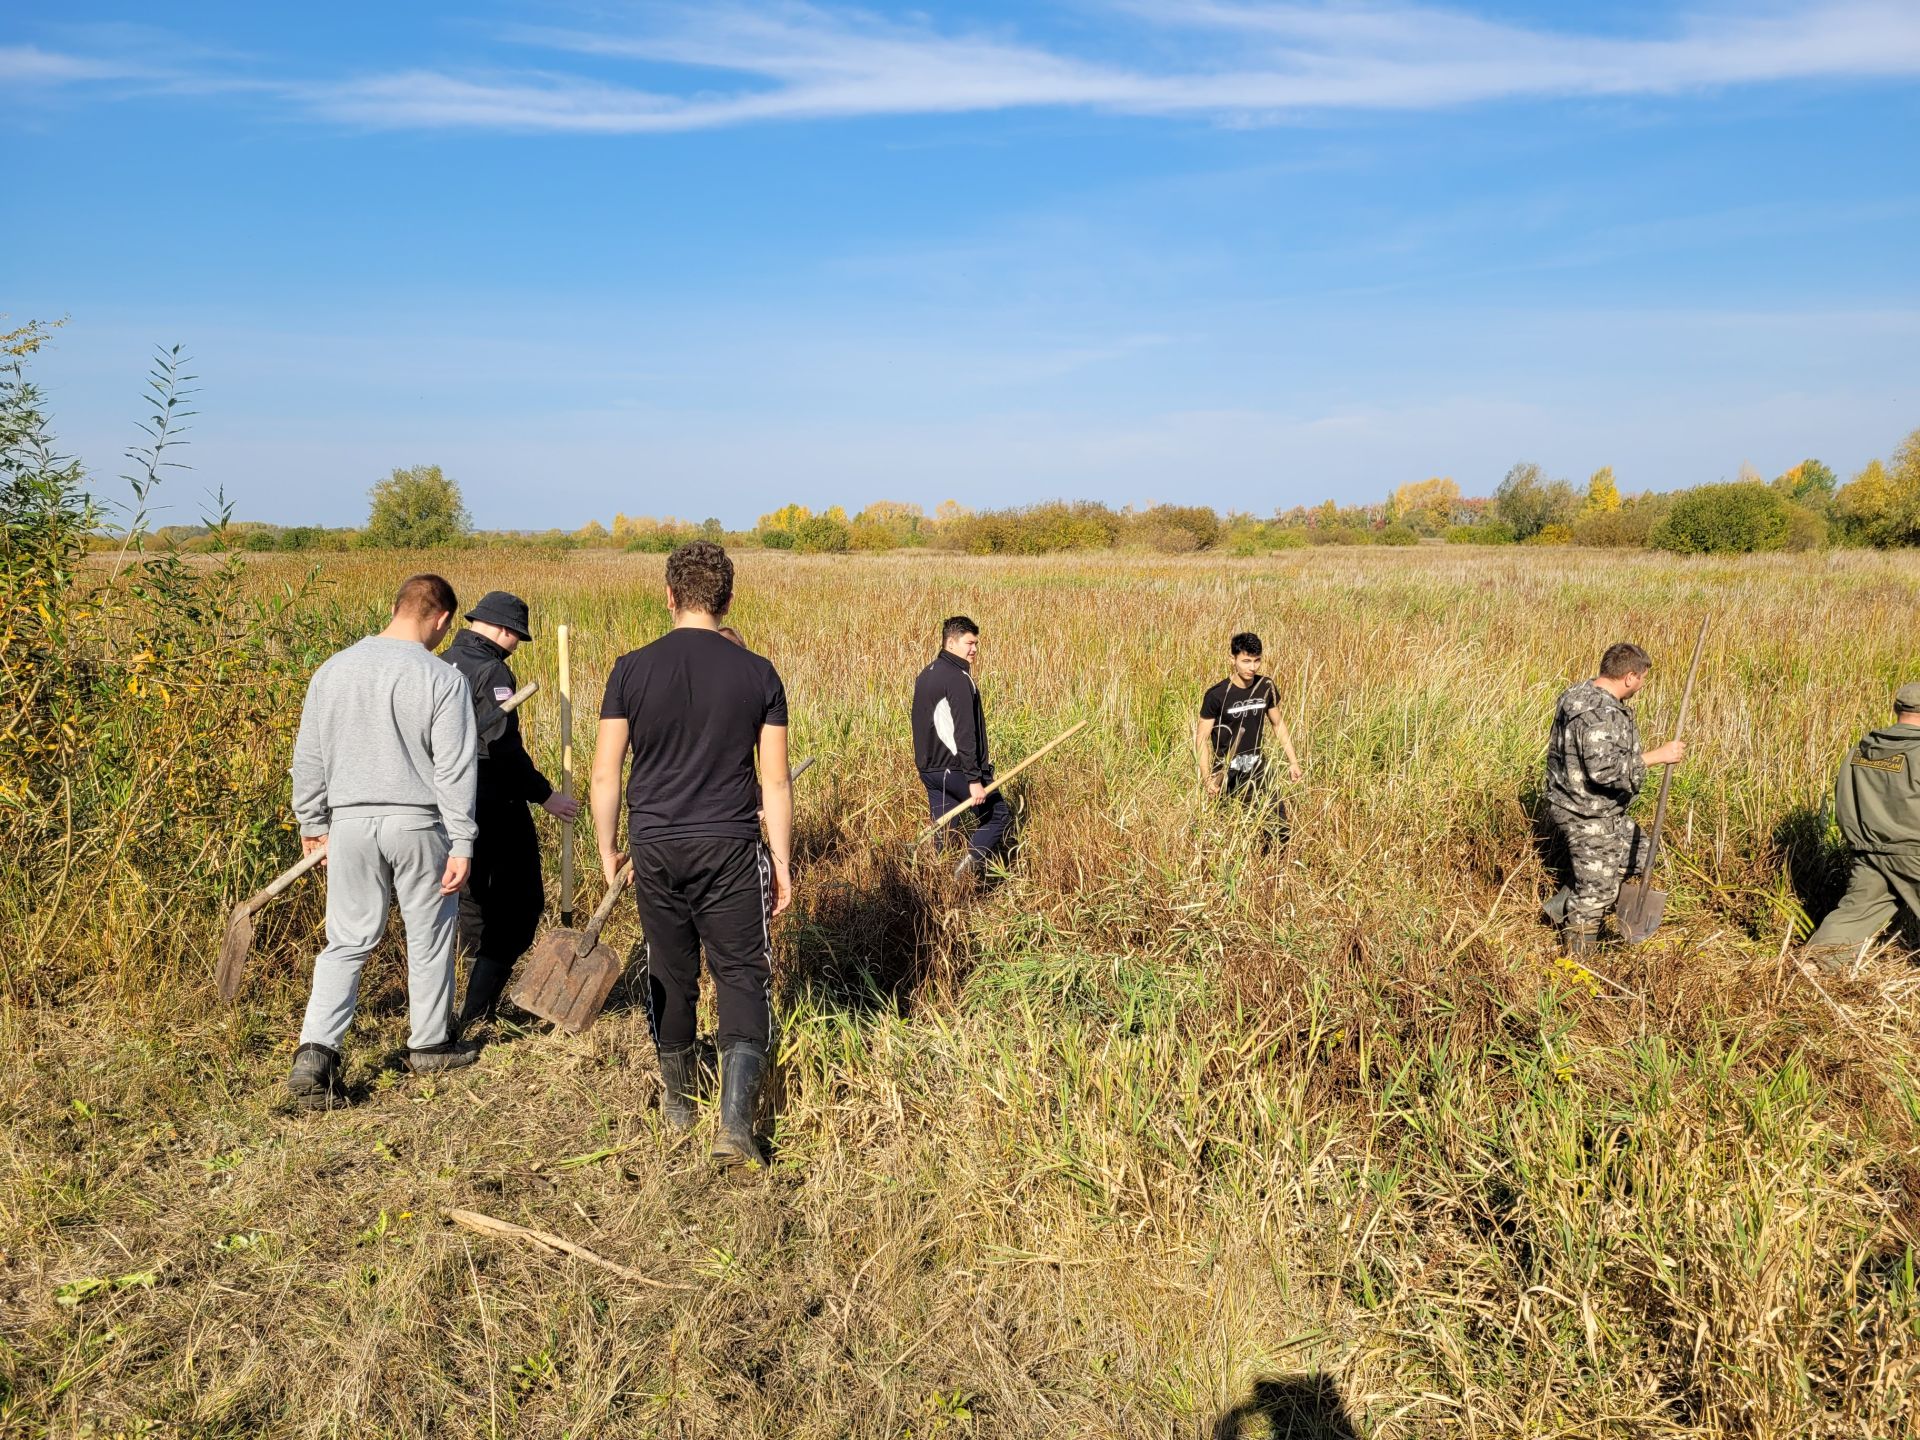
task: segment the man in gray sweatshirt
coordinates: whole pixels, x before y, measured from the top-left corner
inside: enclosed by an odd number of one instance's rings
[[[363,965],[385,931],[390,904],[397,900],[407,934],[410,1013],[409,1066],[415,1073],[436,1073],[473,1063],[479,1049],[450,1042],[459,892],[468,876],[475,840],[476,730],[468,687],[459,672],[433,657],[451,625],[458,602],[447,580],[430,574],[410,577],[397,593],[389,626],[332,657],[315,673],[307,692],[292,764],[293,801],[305,851],[325,849],[328,874],[326,946],[316,958],[313,985],[288,1085],[297,1102],[325,1104],[340,1098],[340,1046],[353,1016]]]

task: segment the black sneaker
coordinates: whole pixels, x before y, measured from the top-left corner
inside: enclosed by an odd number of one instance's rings
[[[298,1047],[294,1056],[288,1083],[290,1096],[296,1104],[314,1107],[325,1107],[344,1102],[346,1094],[340,1078],[341,1055],[330,1047],[306,1042]]]
[[[410,1072],[416,1076],[434,1075],[469,1066],[477,1062],[482,1048],[478,1043],[450,1041],[442,1045],[408,1050],[406,1063]]]

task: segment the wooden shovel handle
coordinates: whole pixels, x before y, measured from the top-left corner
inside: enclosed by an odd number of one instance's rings
[[[1663,827],[1674,766],[1670,764],[1664,767],[1656,804],[1656,810],[1645,863],[1641,871],[1650,885],[1654,863],[1658,856],[1660,835]],[[1710,616],[1703,616],[1694,648],[1672,739],[1679,740],[1683,734],[1691,698],[1702,657]]]
[[[325,857],[324,846],[306,854],[245,902],[246,913],[252,914],[283,893]]]
[[[1006,773],[984,787],[985,793],[991,793],[1009,782],[1021,772],[1090,723],[1086,720],[1081,720],[1039,748]],[[970,797],[938,817],[919,838],[923,842],[953,819],[975,804]]]
[[[560,794],[572,798],[573,747],[572,742],[573,722],[569,627],[563,624],[557,627],[558,677],[560,696]],[[561,893],[560,908],[563,926],[572,924],[575,900],[574,867],[575,824],[569,822],[564,825],[561,835]]]
[[[600,932],[611,915],[622,892],[633,879],[633,870],[630,862],[620,869],[580,935],[575,947],[576,955],[583,956],[591,952],[597,943]]]

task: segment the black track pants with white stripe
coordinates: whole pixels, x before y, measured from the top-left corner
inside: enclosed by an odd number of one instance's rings
[[[680,1049],[694,1042],[701,949],[715,986],[718,1018],[716,1040],[721,1047],[745,1041],[766,1048],[771,1036],[770,993],[771,957],[768,905],[769,860],[758,838],[673,838],[641,842],[633,847],[634,889],[643,930],[647,959],[649,1020],[657,1048]]]

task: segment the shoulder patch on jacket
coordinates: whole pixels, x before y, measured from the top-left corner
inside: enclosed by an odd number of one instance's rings
[[[514,692],[509,686],[494,686],[492,693],[496,703],[503,703],[512,697]]]
[[[1858,754],[1850,758],[1853,765],[1887,771],[1900,772],[1906,770],[1906,758],[1903,753],[1880,758],[1873,758]]]

